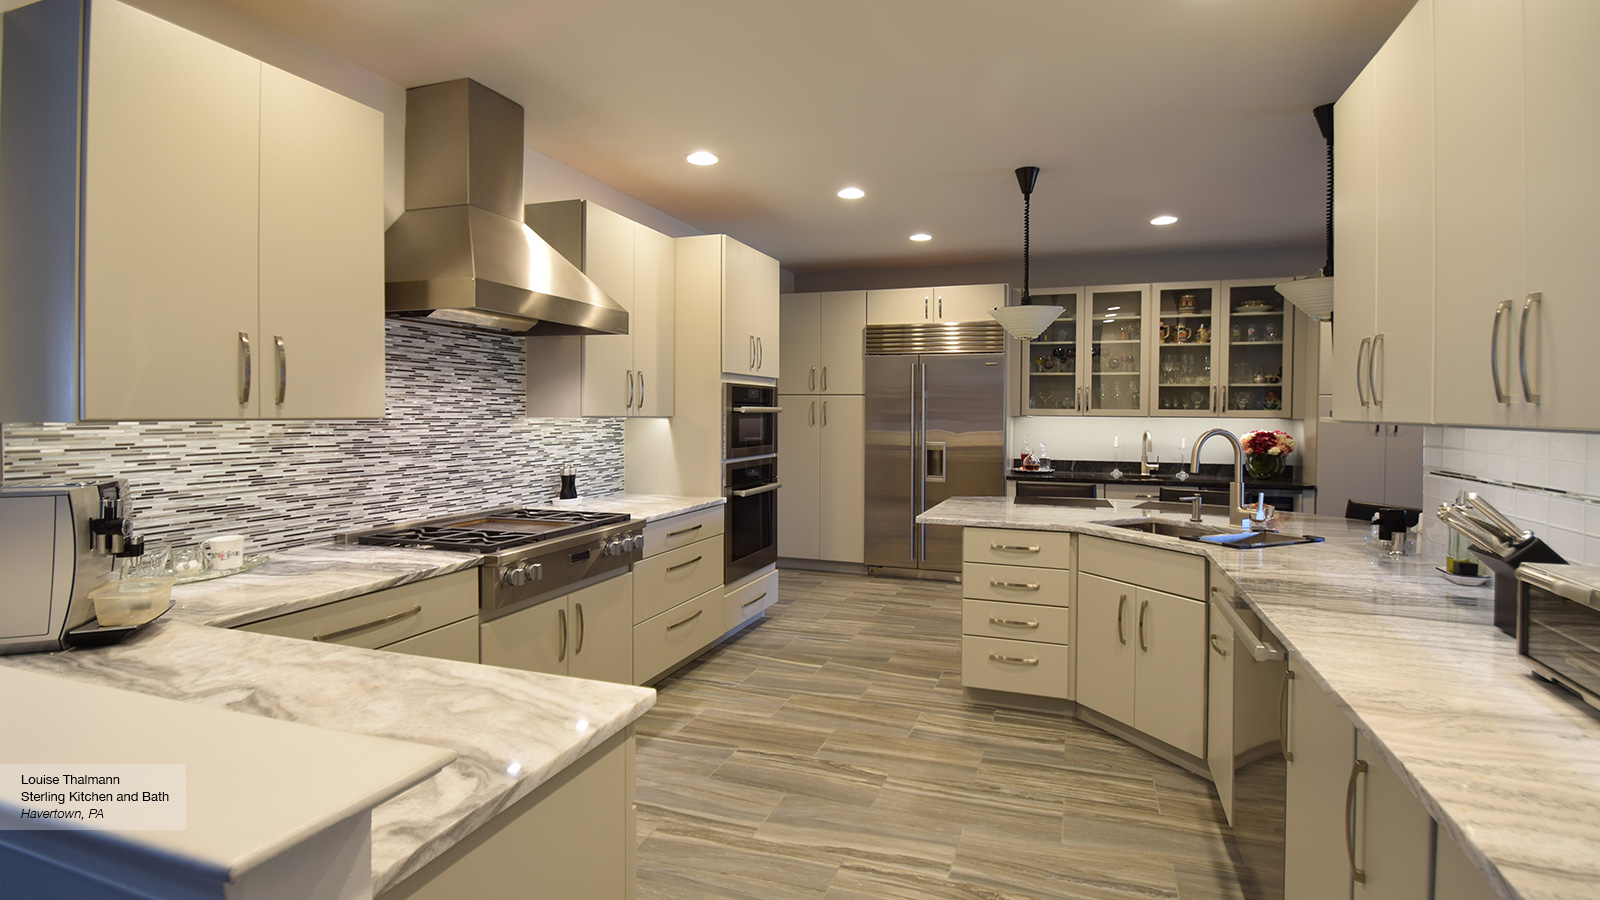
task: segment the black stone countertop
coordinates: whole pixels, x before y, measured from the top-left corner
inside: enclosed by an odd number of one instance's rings
[[[1201,463],[1201,472],[1182,479],[1176,476],[1180,470],[1187,472],[1188,463],[1162,462],[1155,473],[1147,476],[1139,474],[1139,461],[1135,460],[1118,462],[1098,460],[1050,460],[1053,472],[1028,471],[1008,467],[1006,479],[1016,481],[1055,481],[1085,483],[1125,483],[1179,486],[1226,487],[1232,480],[1233,466],[1229,464]],[[1315,485],[1301,480],[1296,466],[1287,466],[1279,477],[1264,481],[1253,479],[1246,473],[1246,490],[1315,490]],[[1112,477],[1112,469],[1121,469],[1121,478]]]

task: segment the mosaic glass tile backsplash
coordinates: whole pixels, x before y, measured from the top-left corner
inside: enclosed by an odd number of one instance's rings
[[[580,496],[619,492],[623,483],[623,419],[545,419],[524,417],[524,341],[396,321],[386,322],[387,408],[384,419],[355,421],[202,421],[93,424],[4,424],[4,473],[7,481],[112,475],[129,479],[135,526],[149,540],[180,544],[223,533],[245,533],[252,551],[276,549],[332,538],[337,533],[401,520],[449,514],[498,505],[543,503],[556,496],[560,466],[576,465]]]

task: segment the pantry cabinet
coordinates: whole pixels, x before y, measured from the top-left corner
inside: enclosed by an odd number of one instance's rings
[[[1010,288],[1003,284],[991,284],[867,291],[867,325],[890,324],[952,323],[982,321],[992,321],[991,309],[1006,305]]]
[[[7,233],[28,236],[5,249],[5,352],[0,354],[0,419],[28,421],[381,417],[383,413],[383,122],[379,112],[115,0],[87,5],[48,0],[7,14],[6,69],[37,76],[6,79],[3,92]],[[81,152],[81,233],[77,187]],[[82,317],[71,316],[77,295]]]
[[[865,398],[860,395],[780,395],[779,434],[779,481],[784,485],[779,510],[779,556],[857,563],[864,561],[865,433]]]
[[[633,683],[633,650],[632,641],[634,576],[629,572],[480,624],[481,657],[483,664],[621,683]]]
[[[703,235],[676,239],[676,291],[690,310],[717,311],[720,320],[694,315],[696,326],[720,330],[723,375],[777,379],[780,371],[780,350],[779,269],[777,261],[725,235]]]
[[[675,306],[676,255],[673,239],[590,201],[574,200],[526,205],[525,222],[629,313],[628,334],[532,339],[527,359],[528,414],[556,416],[671,416],[674,410]]]
[[[824,394],[862,394],[864,390],[863,357],[863,332],[866,322],[866,291],[785,294],[780,297],[782,356],[782,365],[779,371],[778,390],[781,395]]]

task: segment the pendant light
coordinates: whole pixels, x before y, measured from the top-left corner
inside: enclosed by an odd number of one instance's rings
[[[1014,170],[1024,198],[1024,277],[1020,305],[991,308],[991,316],[1003,326],[1011,335],[1020,340],[1034,340],[1065,311],[1062,306],[1044,305],[1033,306],[1029,292],[1030,233],[1029,210],[1031,197],[1040,169],[1035,166],[1026,166]]]

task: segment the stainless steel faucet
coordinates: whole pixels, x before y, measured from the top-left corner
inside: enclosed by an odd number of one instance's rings
[[[1179,500],[1192,503],[1192,507],[1190,521],[1198,523],[1203,521],[1202,516],[1202,506],[1203,498],[1197,494],[1192,496],[1180,497]]]
[[[1211,437],[1220,436],[1226,438],[1234,450],[1234,477],[1230,485],[1229,514],[1229,522],[1236,524],[1244,523],[1251,515],[1251,511],[1244,508],[1242,503],[1244,478],[1243,469],[1244,452],[1239,438],[1226,429],[1216,428],[1204,432],[1194,443],[1191,460],[1191,473],[1199,474],[1200,456],[1202,447]]]
[[[1155,467],[1150,464],[1148,459],[1150,451],[1152,450],[1152,436],[1150,431],[1145,430],[1142,437],[1140,459],[1140,474],[1148,476],[1152,473]]]

